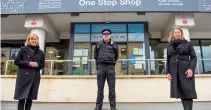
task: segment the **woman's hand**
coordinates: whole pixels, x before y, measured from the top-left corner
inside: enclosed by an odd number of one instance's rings
[[[169,81],[172,81],[172,78],[170,74],[167,74],[167,77]]]
[[[35,62],[31,62],[30,61],[29,66],[34,67],[38,67],[38,64]]]
[[[188,69],[185,74],[186,74],[187,79],[188,78],[191,78],[193,75],[193,71],[190,69]]]

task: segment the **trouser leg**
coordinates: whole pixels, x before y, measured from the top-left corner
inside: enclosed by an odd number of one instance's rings
[[[18,110],[24,110],[25,100],[24,98],[23,100],[19,100],[18,105]]]
[[[32,100],[28,99],[27,98],[25,105],[25,110],[31,110],[32,102]]]
[[[191,99],[182,99],[182,102],[184,110],[192,110],[193,104],[193,100]]]
[[[105,73],[104,70],[105,69],[99,68],[97,72],[97,82],[98,90],[96,104],[96,108],[97,108],[101,109],[103,104],[104,94],[104,86],[106,78],[105,74],[103,73]]]
[[[107,81],[109,88],[109,97],[110,107],[112,108],[116,108],[116,100],[115,85],[115,69],[113,65],[109,68],[107,68],[107,72],[106,77],[107,75]]]

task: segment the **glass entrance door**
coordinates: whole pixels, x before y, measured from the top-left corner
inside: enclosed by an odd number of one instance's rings
[[[104,29],[110,29],[112,32],[111,37],[114,42],[118,44],[119,50],[119,59],[117,63],[116,64],[116,74],[125,75],[123,74],[138,75],[145,74],[147,69],[147,65],[145,61],[135,61],[137,59],[142,59],[149,58],[148,45],[146,45],[150,42],[148,42],[149,38],[145,35],[145,30],[144,23],[112,23],[108,24],[94,23],[86,24],[75,24],[74,27],[74,50],[70,52],[74,53],[73,54],[73,59],[82,59],[80,60],[89,59],[94,59],[94,50],[96,43],[102,40],[102,36],[101,31]],[[87,62],[83,61],[85,62],[78,63],[80,62],[74,62],[73,67],[72,71],[71,69],[72,74],[86,74],[96,75],[97,74],[95,61]],[[132,59],[133,61],[123,60],[121,59]]]

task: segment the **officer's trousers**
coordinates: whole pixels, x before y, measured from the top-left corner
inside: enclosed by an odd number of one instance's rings
[[[108,88],[109,86],[109,100],[111,108],[116,108],[116,101],[115,84],[115,64],[103,64],[101,63],[97,65],[97,80],[98,92],[97,96],[96,105],[98,108],[102,108],[104,96],[104,85],[107,78]]]

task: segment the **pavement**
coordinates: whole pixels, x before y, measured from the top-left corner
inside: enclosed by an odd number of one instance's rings
[[[182,105],[181,103],[118,103],[117,105],[117,109],[120,110],[183,110]],[[33,103],[32,108],[31,110],[93,110],[95,105],[94,103],[57,103]],[[193,110],[211,110],[211,102],[194,102]],[[15,102],[1,102],[1,110],[17,110],[17,103]],[[110,110],[109,104],[104,104],[103,109],[104,110]]]

